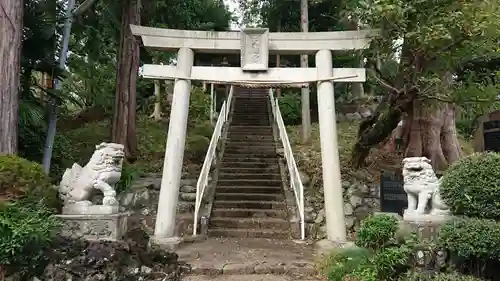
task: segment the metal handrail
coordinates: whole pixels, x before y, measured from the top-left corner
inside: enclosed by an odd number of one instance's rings
[[[222,133],[224,126],[228,119],[231,105],[232,101],[233,91],[233,86],[231,86],[229,96],[228,94],[227,100],[223,103],[213,132],[203,165],[197,182],[196,189],[196,198],[195,205],[194,218],[193,235],[197,235],[198,225],[198,218],[201,205],[205,190],[208,184],[208,180],[212,164],[215,158],[218,144],[221,138]]]
[[[281,139],[288,170],[289,180],[291,187],[294,192],[295,197],[298,211],[299,211],[301,234],[301,239],[304,240],[305,238],[305,226],[304,203],[304,188],[300,176],[300,174],[295,161],[292,148],[290,144],[284,123],[278,104],[278,99],[274,99],[273,89],[269,89],[269,95],[271,103],[273,118],[278,128],[280,139]]]

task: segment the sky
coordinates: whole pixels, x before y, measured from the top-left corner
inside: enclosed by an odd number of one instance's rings
[[[237,1],[239,0],[224,0],[225,4],[229,6],[229,8],[233,13],[233,14],[239,18],[241,18],[241,14],[239,10],[239,7]],[[238,24],[236,23],[231,23],[231,30],[239,30],[240,28]]]

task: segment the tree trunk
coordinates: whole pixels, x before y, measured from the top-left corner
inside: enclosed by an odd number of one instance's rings
[[[458,160],[462,153],[455,126],[455,105],[426,100],[416,100],[405,118],[405,131],[404,135],[406,146],[405,157],[411,157],[424,156],[430,159],[435,170],[439,171],[443,171],[451,164]]]
[[[161,120],[161,114],[162,116],[161,109],[161,81],[159,80],[154,80],[154,96],[155,98],[154,111],[151,116],[154,120],[159,121]]]
[[[19,95],[20,75],[20,68],[21,48],[23,25],[23,1],[15,0],[4,0],[1,2],[0,17],[0,70],[2,74],[0,76],[0,154],[17,154],[18,123]]]
[[[309,84],[306,88],[301,88],[301,100],[302,122],[302,143],[304,144],[309,142],[311,137],[311,124],[310,101],[310,97]],[[308,0],[301,0],[301,8],[300,12],[301,16],[301,31],[307,33],[308,31]],[[308,56],[308,54],[301,55],[301,68],[308,68]]]
[[[126,0],[124,4],[121,23],[121,36],[120,47],[117,62],[116,89],[115,105],[114,114],[112,122],[112,141],[125,145],[125,153],[128,160],[133,162],[136,158],[138,153],[136,131],[136,91],[137,75],[139,67],[139,46],[130,29],[130,24],[140,25],[140,0]]]

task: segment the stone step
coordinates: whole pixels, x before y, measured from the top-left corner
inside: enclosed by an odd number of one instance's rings
[[[274,142],[245,142],[229,141],[231,142],[226,142],[225,149],[235,149],[246,148],[262,150],[275,150],[276,148]]]
[[[268,120],[260,121],[250,121],[244,120],[242,121],[232,121],[232,124],[239,125],[269,125],[269,121]]]
[[[225,147],[233,147],[231,146],[238,147],[253,147],[257,146],[262,147],[275,147],[275,143],[274,140],[264,141],[254,142],[256,141],[243,141],[233,140],[231,141],[227,141],[225,145]]]
[[[219,179],[225,179],[223,180],[234,179],[243,179],[247,180],[254,179],[260,179],[265,180],[263,179],[274,180],[281,180],[281,174],[277,173],[267,173],[258,172],[258,171],[254,173],[241,173],[235,172],[237,173],[231,173],[223,172],[219,174]]]
[[[271,166],[265,167],[267,166],[261,167],[234,167],[230,165],[226,165],[221,167],[220,170],[221,173],[246,173],[244,174],[253,173],[264,173],[279,174],[280,172],[279,166]]]
[[[242,200],[245,201],[277,201],[284,200],[284,196],[281,194],[270,194],[248,193],[222,193],[218,192],[215,196],[215,200],[220,200],[225,201],[223,200],[232,201]]]
[[[208,235],[211,237],[227,237],[250,238],[257,238],[278,239],[289,239],[290,235],[289,231],[282,230],[264,229],[234,229],[218,228],[208,229]]]
[[[265,217],[274,218],[282,218],[286,219],[287,215],[286,211],[283,209],[254,209],[242,208],[244,209],[232,208],[227,209],[214,207],[212,210],[213,217],[234,217],[247,218],[251,217],[258,218],[267,218]]]
[[[265,141],[273,141],[274,143],[274,136],[272,135],[266,135],[262,136],[258,135],[232,135],[228,134],[227,139],[230,141],[248,142]]]
[[[224,160],[222,160],[221,164],[221,168],[227,169],[225,168],[244,169],[279,169],[279,166],[277,160],[275,163],[263,162],[256,161],[256,162],[249,161],[233,162],[227,161],[228,159]]]
[[[224,164],[229,164],[229,165],[234,162],[248,162],[248,164],[259,164],[264,163],[268,165],[271,164],[278,164],[278,161],[276,157],[265,158],[263,157],[250,157],[243,155],[223,155],[222,162]]]
[[[276,152],[255,151],[242,151],[240,152],[232,152],[224,153],[223,159],[224,158],[252,158],[261,159],[265,161],[267,159],[276,159],[277,155]]]
[[[261,146],[249,147],[233,146],[235,145],[231,146],[226,146],[224,149],[224,153],[227,154],[247,154],[260,155],[264,154],[275,155],[276,153],[276,148],[274,147]]]
[[[275,209],[282,209],[285,207],[285,203],[280,201],[245,201],[237,200],[239,201],[219,200],[214,200],[214,208],[225,209]]]
[[[272,129],[234,129],[230,128],[228,132],[228,134],[233,135],[272,135],[273,133]]]
[[[218,185],[223,186],[278,186],[282,187],[282,181],[280,180],[257,179],[225,179],[219,178],[218,183]]]
[[[290,229],[290,223],[286,220],[278,218],[210,218],[210,228],[223,228],[232,229],[236,228],[245,229],[263,229],[282,230],[286,231]]]

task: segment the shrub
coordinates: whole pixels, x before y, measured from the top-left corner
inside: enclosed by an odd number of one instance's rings
[[[285,125],[293,125],[300,124],[301,118],[301,99],[300,95],[296,92],[290,92],[278,98],[278,105]]]
[[[37,163],[15,156],[0,156],[0,202],[6,202],[21,199],[34,199],[39,200],[41,197],[50,207],[57,208],[59,204],[59,200],[57,194],[57,190],[50,185],[50,180],[45,174],[41,166]]]
[[[121,177],[119,181],[116,185],[116,193],[119,194],[129,189],[133,181],[139,178],[143,175],[142,171],[137,167],[128,163],[129,162],[124,162],[122,169]]]
[[[410,272],[399,280],[401,281],[481,281],[484,279],[477,278],[472,276],[464,275],[455,272],[451,273],[437,273],[439,274],[430,273]]]
[[[370,266],[369,259],[373,254],[367,249],[355,247],[350,248],[340,249],[331,253],[328,257],[320,266],[320,270],[329,280],[336,281],[344,281],[345,276],[353,274],[356,271],[360,271],[359,267],[365,266]]]
[[[380,248],[391,243],[395,243],[395,235],[398,230],[399,224],[397,220],[394,216],[388,215],[377,215],[375,216],[371,216],[362,221],[360,228],[357,233],[355,242],[357,246],[375,250]]]
[[[198,135],[203,136],[209,139],[211,138],[214,130],[214,128],[211,123],[209,120],[202,122],[195,125],[192,130],[191,129],[190,135]]]
[[[46,258],[43,254],[43,250],[49,247],[53,237],[57,234],[60,222],[53,214],[53,209],[47,207],[42,200],[38,202],[23,199],[16,202],[4,204],[0,207],[0,273],[4,269],[8,275],[14,273],[29,277],[35,274]]]
[[[473,258],[494,259],[500,259],[500,223],[492,220],[472,218],[456,218],[445,223],[442,227],[438,235],[438,244],[449,251],[452,256],[465,259]]]
[[[200,161],[204,159],[208,148],[210,143],[210,139],[204,136],[200,135],[192,135],[194,136],[189,136],[186,141],[187,142],[186,147],[187,158],[191,161]]]
[[[189,123],[196,124],[210,119],[210,95],[205,94],[202,89],[194,86],[191,92],[189,111]]]
[[[498,204],[498,194],[500,194],[500,169],[497,168],[500,164],[500,154],[488,152],[489,153],[476,153],[460,160],[449,168],[442,178],[441,195],[450,208],[453,214],[492,219],[500,217],[500,204]]]

